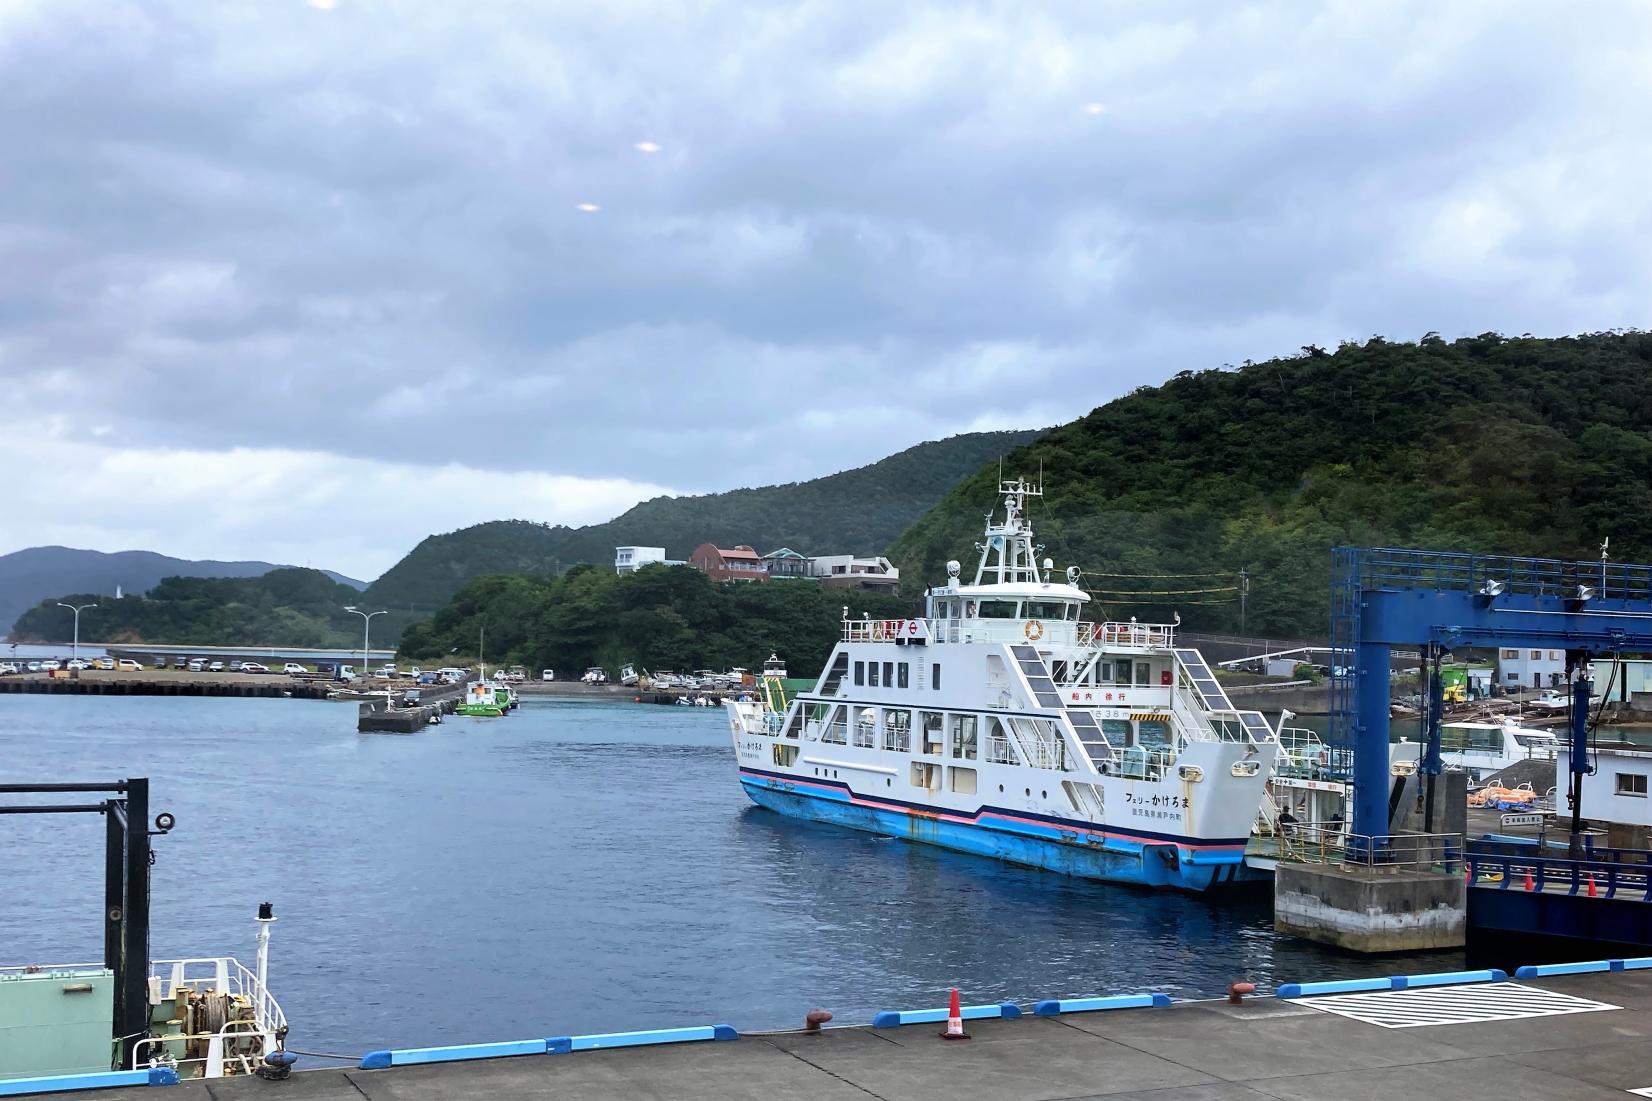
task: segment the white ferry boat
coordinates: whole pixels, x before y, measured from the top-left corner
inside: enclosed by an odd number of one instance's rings
[[[1176,646],[1176,623],[1089,622],[1076,567],[1058,581],[1048,558],[1040,564],[1024,502],[1043,491],[1017,480],[1001,482],[1005,517],[989,516],[974,583],[962,583],[958,561],[947,563],[948,581],[927,593],[924,618],[881,622],[845,615],[842,638],[814,687],[788,702],[773,678],[765,678],[763,692],[727,703],[743,787],[754,801],[776,811],[1089,878],[1197,890],[1251,876],[1243,856],[1279,751],[1277,733],[1258,712],[1235,709],[1197,649]]]
[[[1553,762],[1562,743],[1553,731],[1522,726],[1515,718],[1509,718],[1500,723],[1465,721],[1443,723],[1441,727],[1441,762],[1448,771],[1464,771],[1472,782],[1479,782],[1521,761],[1535,759]],[[1420,756],[1424,748],[1421,744],[1402,739],[1400,744]]]

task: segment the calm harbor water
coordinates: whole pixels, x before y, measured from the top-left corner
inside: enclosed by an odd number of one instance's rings
[[[0,696],[0,783],[150,776],[153,808],[177,814],[177,829],[156,842],[153,955],[233,955],[251,963],[256,904],[275,903],[271,986],[294,1023],[293,1046],[355,1054],[370,1049],[725,1021],[744,1028],[795,1026],[814,1005],[834,1010],[839,1023],[865,1023],[876,1010],[937,1004],[952,984],[974,1002],[1159,989],[1180,996],[1216,996],[1235,978],[1257,983],[1395,972],[1395,961],[1364,959],[1274,935],[1267,891],[1195,897],[1095,884],[824,826],[789,821],[749,804],[738,786],[722,712],[623,703],[529,702],[505,720],[455,719],[417,736],[356,735],[354,706],[295,700]],[[99,959],[102,825],[96,816],[0,816],[0,964]],[[1462,966],[1459,952],[1408,959],[1410,970]]]

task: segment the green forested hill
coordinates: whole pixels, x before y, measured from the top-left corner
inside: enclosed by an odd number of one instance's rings
[[[1616,560],[1652,561],[1652,334],[1631,331],[1552,339],[1487,335],[1447,342],[1431,334],[1418,343],[1371,341],[1225,370],[1184,373],[1157,387],[1142,388],[1048,434],[1008,458],[1005,472],[1035,475],[1042,461],[1048,495],[1030,506],[1036,530],[1058,565],[1080,564],[1092,593],[1183,592],[1181,596],[1101,596],[1103,614],[1153,616],[1179,611],[1188,623],[1227,629],[1239,627],[1238,605],[1231,590],[1242,567],[1252,574],[1245,626],[1252,633],[1323,635],[1327,630],[1330,547],[1342,543],[1593,558],[1606,535]],[[947,557],[970,561],[983,513],[994,504],[996,462],[962,483],[900,538],[891,551],[907,584],[939,577]]]
[[[842,609],[882,619],[912,615],[913,602],[892,596],[833,589],[808,581],[779,581],[761,584],[713,583],[703,573],[685,566],[651,566],[624,576],[600,566],[578,566],[561,576],[487,576],[468,583],[431,619],[408,626],[401,639],[401,652],[412,658],[448,661],[454,652],[475,659],[482,628],[487,628],[483,655],[490,664],[519,662],[533,669],[554,668],[564,680],[595,664],[614,674],[627,662],[651,670],[727,669],[738,665],[755,671],[770,653],[780,653],[796,676],[815,676],[840,636]]]
[[[804,553],[878,553],[962,478],[1037,436],[1037,431],[971,433],[921,444],[873,464],[810,481],[682,498],[660,497],[641,503],[610,522],[581,528],[555,527],[522,521],[491,522],[428,538],[370,586],[363,599],[373,606],[427,614],[439,608],[469,579],[490,574],[555,572],[575,563],[611,564],[616,545],[664,546],[670,558],[685,559],[702,542],[752,545],[765,552],[787,545]]]
[[[217,645],[351,646],[361,643],[361,618],[343,609],[361,598],[358,589],[337,582],[319,570],[281,567],[258,577],[236,578],[166,577],[146,594],[114,598],[108,595],[88,594],[47,599],[18,618],[12,634],[13,641],[61,641],[72,637],[72,612],[55,604],[58,599],[74,604],[97,604],[81,616],[81,637],[108,642],[144,642]],[[386,617],[375,621],[375,632],[383,629]]]

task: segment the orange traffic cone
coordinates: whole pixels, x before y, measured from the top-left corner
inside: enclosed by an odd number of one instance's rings
[[[943,1039],[950,1040],[966,1040],[970,1038],[964,1030],[961,1012],[959,994],[957,988],[952,988],[950,994],[949,1008],[945,1031],[940,1034]]]
[[[1524,889],[1529,892],[1535,890],[1535,885],[1531,871],[1528,867],[1525,872],[1524,881]]]
[[[1593,874],[1590,871],[1587,875],[1587,897],[1597,897],[1598,895],[1596,884]]]

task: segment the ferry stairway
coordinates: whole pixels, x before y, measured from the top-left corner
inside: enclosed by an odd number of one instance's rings
[[[1092,713],[1082,709],[1067,709],[1043,659],[1032,645],[1016,644],[1009,647],[1016,664],[1033,697],[1041,707],[1064,711],[1089,759],[1099,773],[1111,759],[1113,750]]]

